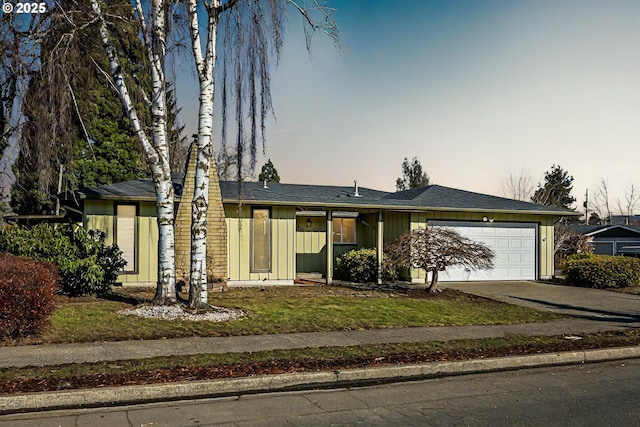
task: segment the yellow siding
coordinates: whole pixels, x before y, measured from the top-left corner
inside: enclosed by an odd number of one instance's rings
[[[325,273],[326,269],[326,217],[298,217],[296,221],[296,260],[297,272],[312,272]],[[311,227],[307,227],[307,220],[311,220]]]
[[[441,213],[437,212],[433,213],[427,213],[421,212],[419,213],[411,213],[410,218],[410,229],[414,230],[427,227],[427,218],[436,214],[439,218]],[[426,276],[425,277],[425,272],[421,269],[417,269],[410,267],[409,270],[409,274],[413,280],[417,281],[419,280],[424,281]]]
[[[547,276],[550,277],[555,274],[554,247],[554,225],[552,217],[545,217],[540,226],[540,276],[543,277]]]
[[[370,213],[366,214],[361,214],[356,220],[357,227],[356,234],[356,240],[359,247],[372,248],[376,248],[376,240],[378,216],[377,213]]]
[[[138,208],[139,215],[136,220],[138,240],[136,249],[138,266],[136,273],[121,273],[117,279],[124,284],[138,283],[153,284],[157,281],[157,264],[158,258],[157,253],[158,231],[155,202],[140,202]],[[100,230],[106,233],[106,243],[111,245],[114,241],[114,232],[115,210],[113,201],[85,200],[85,227],[89,230],[93,229]]]
[[[327,246],[326,217],[311,217],[301,216],[296,219],[296,264],[297,272],[318,272],[324,274],[326,273],[326,268]],[[362,247],[367,248],[375,248],[376,243],[377,223],[377,213],[366,213],[358,216],[356,220],[356,244],[334,244],[334,264],[338,256],[353,249]],[[311,221],[311,226],[307,228],[307,221]]]
[[[224,207],[228,230],[228,263],[229,281],[293,280],[295,276],[295,238],[296,226],[295,207],[271,207],[271,272],[254,273],[250,271],[250,256],[251,244],[250,240],[251,228],[251,208],[244,206],[242,213],[242,218],[239,218],[237,206],[228,205]]]
[[[112,201],[96,200],[85,200],[85,215],[114,215],[114,204]]]

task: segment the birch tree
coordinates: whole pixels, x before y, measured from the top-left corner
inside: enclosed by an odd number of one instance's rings
[[[257,155],[257,147],[261,142],[264,149],[267,113],[272,110],[270,87],[270,60],[274,57],[278,59],[283,42],[285,5],[292,5],[304,19],[308,48],[311,31],[321,31],[327,34],[337,43],[337,28],[332,18],[333,10],[316,0],[308,4],[299,4],[292,0],[203,0],[187,0],[186,5],[192,44],[193,56],[199,80],[199,107],[195,183],[192,203],[191,253],[189,307],[194,308],[207,308],[206,244],[208,200],[212,162],[212,148],[215,84],[215,73],[218,35],[222,30],[223,38],[221,45],[224,55],[221,60],[222,100],[222,151],[226,152],[228,113],[230,109],[234,109],[235,137],[236,177],[241,192],[243,166],[247,157],[250,171],[254,171]],[[199,4],[206,13],[206,32],[203,41],[201,36]],[[245,135],[245,120],[249,128]]]
[[[333,10],[314,0],[307,5],[301,5],[291,0],[271,0],[267,1],[247,0],[184,0],[184,5],[191,38],[191,48],[199,81],[199,105],[195,183],[192,206],[190,288],[189,305],[194,308],[207,307],[206,236],[209,184],[211,169],[215,84],[216,51],[219,32],[224,29],[222,72],[222,149],[226,150],[227,114],[233,102],[236,131],[235,156],[237,160],[238,182],[242,181],[242,166],[247,158],[251,170],[255,166],[258,142],[265,142],[266,117],[272,106],[269,84],[269,58],[278,56],[281,48],[285,5],[293,5],[304,19],[308,45],[312,31],[321,31],[329,34],[337,43],[337,28],[332,19]],[[97,0],[91,0],[92,7],[100,23],[100,38],[109,58],[110,74],[121,101],[144,150],[156,190],[159,230],[159,272],[158,286],[154,303],[161,304],[175,302],[175,269],[173,188],[171,182],[169,152],[167,142],[167,120],[165,64],[167,40],[167,11],[173,2],[166,0],[150,0],[150,25],[146,24],[142,0],[133,0],[135,14],[150,66],[152,88],[149,104],[151,120],[150,135],[148,135],[133,102],[108,29],[108,23]],[[245,133],[245,121],[248,121],[249,131]],[[206,18],[199,16],[204,11]]]
[[[149,102],[149,110],[151,118],[150,137],[147,133],[133,101],[110,34],[107,21],[98,0],[91,0],[92,9],[99,21],[99,35],[109,60],[109,67],[113,85],[143,149],[150,170],[155,189],[159,232],[158,253],[158,280],[154,304],[171,304],[176,302],[175,287],[175,241],[174,218],[174,191],[171,176],[171,169],[167,136],[166,81],[164,73],[166,50],[166,19],[165,10],[168,2],[160,0],[150,0],[151,24],[148,28],[140,0],[135,0],[135,15],[140,25],[142,37],[150,67],[152,87]]]

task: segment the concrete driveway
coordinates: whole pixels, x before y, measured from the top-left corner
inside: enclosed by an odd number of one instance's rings
[[[612,291],[600,290],[529,281],[516,281],[512,282],[441,282],[438,287],[455,289],[468,293],[486,297],[496,300],[537,309],[567,314],[577,317],[619,325],[624,325],[632,327],[640,327],[640,295],[625,294]]]

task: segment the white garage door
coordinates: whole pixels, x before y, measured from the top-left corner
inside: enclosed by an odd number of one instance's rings
[[[447,227],[456,230],[463,236],[475,241],[482,242],[492,249],[496,256],[494,260],[494,268],[490,270],[469,270],[459,266],[451,267],[439,274],[439,280],[446,281],[511,280],[536,280],[536,224],[526,223],[521,224],[507,223],[484,223],[429,221],[428,226]]]

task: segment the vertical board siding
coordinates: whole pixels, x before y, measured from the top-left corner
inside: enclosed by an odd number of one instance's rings
[[[554,222],[553,217],[545,217],[540,228],[540,275],[550,277],[555,275],[555,260],[554,241],[555,237],[554,232]]]
[[[322,273],[326,273],[326,221],[325,217],[298,217],[296,220],[296,266],[297,272],[312,273],[310,272]],[[311,220],[311,227],[306,227],[307,220]]]
[[[131,283],[153,283],[157,281],[157,268],[158,256],[157,252],[158,230],[155,202],[139,202],[139,214],[136,218],[137,235],[136,250],[138,269],[136,273],[120,273],[117,280],[124,284]],[[85,200],[85,226],[87,230],[96,229],[106,233],[106,244],[114,244],[115,222],[115,209],[114,202],[101,200]]]
[[[388,243],[398,238],[402,234],[410,229],[409,222],[410,224],[410,214],[405,212],[384,212],[384,243]]]
[[[361,214],[356,220],[357,221],[356,240],[359,247],[372,248],[376,248],[377,220],[377,213],[369,213],[365,214]]]
[[[427,223],[428,213],[421,212],[419,213],[411,213],[410,220],[410,229],[415,230],[421,228],[427,228]],[[427,276],[423,269],[409,268],[409,273],[412,280],[416,280],[424,281]]]
[[[237,206],[226,205],[225,212],[228,230],[228,264],[229,280],[236,281],[259,280],[293,280],[295,276],[295,251],[296,243],[294,239],[296,223],[295,208],[291,207],[271,207],[270,225],[271,229],[271,272],[251,273],[251,242],[252,212],[250,207],[243,205],[242,218],[239,218]]]

